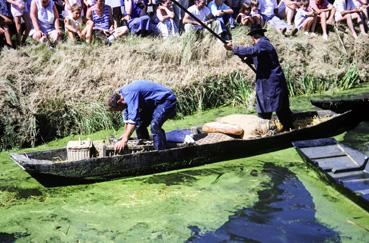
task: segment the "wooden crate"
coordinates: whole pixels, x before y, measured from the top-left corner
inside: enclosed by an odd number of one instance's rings
[[[88,140],[81,140],[79,141],[69,141],[67,145],[67,155],[68,161],[74,161],[79,160],[88,159],[92,157],[92,151],[93,145],[92,141]]]

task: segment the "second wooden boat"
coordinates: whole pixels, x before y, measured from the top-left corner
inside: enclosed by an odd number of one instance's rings
[[[333,138],[321,139],[298,141],[292,143],[302,158],[320,172],[326,178],[342,192],[359,205],[369,212],[369,165],[368,163],[369,157],[359,151],[339,143]]]

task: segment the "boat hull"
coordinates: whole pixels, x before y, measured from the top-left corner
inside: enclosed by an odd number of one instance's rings
[[[237,139],[206,144],[181,147],[158,151],[151,151],[133,154],[128,154],[110,157],[98,158],[94,158],[64,163],[56,163],[50,159],[57,157],[62,158],[66,158],[66,149],[61,149],[23,154],[12,154],[11,158],[19,165],[42,184],[46,186],[54,186],[95,182],[120,177],[134,176],[190,167],[216,162],[239,158],[261,154],[291,147],[291,142],[297,140],[334,136],[354,127],[361,121],[350,111],[337,115],[328,120],[313,126],[275,135],[245,140]],[[294,114],[300,118],[305,117],[333,115],[333,113],[329,111],[317,111]]]
[[[312,99],[311,102],[313,105],[323,109],[330,110],[334,111],[338,113],[342,113],[349,110],[353,110],[359,116],[364,120],[369,120],[369,94],[362,94],[362,95],[354,97],[338,97],[326,99]]]

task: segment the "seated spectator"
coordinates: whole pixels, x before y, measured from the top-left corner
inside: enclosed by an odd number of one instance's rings
[[[212,0],[208,5],[212,15],[218,20],[220,21],[222,29],[223,32],[221,33],[222,37],[226,40],[230,40],[231,38],[230,33],[228,29],[229,23],[230,18],[232,17],[233,11],[230,7],[225,4],[223,0]]]
[[[110,6],[112,10],[112,16],[114,24],[114,28],[118,28],[120,24],[120,21],[123,16],[122,15],[121,6],[122,8],[123,1],[119,0],[106,0],[106,5]]]
[[[175,21],[177,26],[182,30],[184,27],[182,24],[185,13],[180,7],[175,4],[173,6],[175,14]],[[188,4],[195,2],[192,0],[177,0],[178,3],[182,6],[187,9],[190,5]],[[159,2],[161,0],[148,0],[151,1]],[[205,1],[206,3],[206,0]]]
[[[34,29],[33,39],[42,43],[51,43],[55,44],[62,39],[62,33],[60,29],[59,16],[55,5],[52,0],[33,0],[31,4],[31,8],[30,13],[32,22]]]
[[[352,0],[336,0],[334,4],[336,11],[335,18],[336,22],[339,22],[346,21],[347,25],[348,26],[350,30],[352,35],[355,39],[358,38],[357,34],[353,25],[353,20],[357,20],[358,25],[359,23],[361,33],[362,35],[367,36],[367,35],[365,31],[366,24],[364,22],[365,17],[361,9],[356,7],[353,2]]]
[[[326,0],[310,0],[310,8],[317,14],[318,18],[320,21],[323,34],[323,38],[324,40],[328,40],[327,24],[333,25],[334,23],[334,19],[335,11],[336,11],[333,5],[331,4]]]
[[[174,21],[174,17],[175,15],[172,4],[171,0],[164,0],[158,7],[156,11],[156,14],[160,22],[159,22],[157,26],[160,33],[164,38],[170,36],[179,36],[178,28],[177,27]]]
[[[71,14],[68,15],[64,20],[65,31],[68,37],[68,39],[74,42],[77,38],[84,41],[85,40],[88,44],[91,43],[92,37],[93,23],[91,20],[87,20],[86,25],[83,29],[83,22],[81,16],[82,9],[80,5],[76,3],[71,6]]]
[[[13,45],[10,32],[9,27],[12,23],[11,16],[10,12],[7,6],[6,0],[0,0],[0,31],[5,37],[6,45],[9,47],[13,47]]]
[[[27,38],[32,27],[31,21],[29,13],[29,8],[27,7],[27,3],[22,0],[7,0],[11,5],[11,11],[14,21],[16,29],[17,37],[16,41],[17,45],[22,44],[24,44]],[[24,21],[25,27],[23,30],[22,26],[22,20]]]
[[[285,16],[287,20],[287,22],[291,27],[293,24],[293,22],[296,12],[300,5],[300,3],[294,0],[281,0],[279,7],[280,16],[283,17]]]
[[[365,21],[366,23],[369,19],[369,8],[368,1],[366,0],[353,0],[354,4],[356,7],[357,8],[361,9],[363,14],[364,14],[365,17]],[[368,23],[367,24],[368,26]]]
[[[243,3],[240,10],[238,15],[236,19],[236,22],[244,26],[249,26],[254,23],[253,18],[251,14],[251,5],[248,3]]]
[[[237,17],[244,2],[244,0],[225,0],[226,5],[230,7],[233,11],[232,17],[230,19],[230,27],[233,28],[235,27],[235,21]]]
[[[64,18],[65,18],[72,15],[72,6],[75,4],[79,5],[81,8],[81,12],[80,16],[84,16],[83,8],[83,4],[82,0],[64,0]]]
[[[209,8],[205,6],[205,0],[195,0],[195,4],[188,8],[188,11],[197,18],[201,21],[209,26],[215,33],[220,34],[223,32],[221,25],[219,21],[220,20],[215,20],[211,13]],[[183,20],[184,27],[186,32],[195,31],[199,31],[203,30],[203,26],[190,16],[189,14],[185,13]]]
[[[113,25],[112,12],[111,7],[105,4],[105,0],[97,0],[95,5],[94,5],[88,9],[86,15],[87,19],[93,21],[93,32],[101,39],[107,44],[111,44],[116,39],[124,35],[129,33],[128,27],[124,25],[115,29]]]
[[[125,0],[125,16],[122,18],[127,21],[130,32],[138,35],[142,35],[144,36],[152,33],[156,33],[157,31],[156,26],[152,23],[150,18],[146,13],[147,6],[144,0]]]
[[[313,27],[315,27],[315,24],[317,20],[317,17],[313,11],[309,9],[309,0],[303,0],[301,5],[300,6],[297,10],[295,17],[295,27],[299,30],[303,31],[305,35],[315,35]]]
[[[284,35],[287,33],[291,35],[292,35],[296,34],[297,30],[297,29],[292,28],[292,26],[288,25],[285,21],[281,20],[278,16],[278,8],[277,1],[275,0],[260,0],[260,11],[264,21],[273,26],[276,30]]]
[[[255,24],[260,24],[262,27],[264,24],[263,17],[261,16],[259,6],[259,1],[257,0],[251,0],[250,4],[251,6],[251,15]]]

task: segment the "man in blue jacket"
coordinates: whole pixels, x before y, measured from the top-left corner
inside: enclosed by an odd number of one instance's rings
[[[109,107],[114,111],[122,111],[125,127],[121,140],[115,144],[115,150],[120,153],[127,146],[127,142],[135,129],[138,139],[150,139],[147,127],[150,124],[155,149],[161,150],[166,148],[166,141],[165,132],[162,128],[163,123],[169,118],[173,118],[176,113],[176,97],[172,90],[159,84],[146,80],[138,80],[131,83],[120,88],[118,94],[114,94],[108,101]]]
[[[228,50],[232,50],[236,56],[237,55],[251,64],[254,64],[256,68],[256,95],[257,103],[256,110],[259,116],[264,119],[271,119],[272,113],[275,111],[285,130],[293,129],[292,118],[292,113],[289,106],[288,90],[286,80],[278,59],[278,56],[275,49],[268,39],[264,35],[265,30],[260,25],[254,24],[256,25],[251,25],[250,32],[247,34],[251,36],[254,45],[249,47],[233,46],[232,42],[228,42],[224,47]]]

